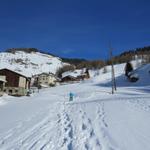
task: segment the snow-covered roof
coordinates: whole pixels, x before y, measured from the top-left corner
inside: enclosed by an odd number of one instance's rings
[[[62,78],[66,77],[67,76],[74,77],[75,78],[83,74],[81,73],[84,71],[80,70],[77,70],[73,71],[69,71],[65,72],[62,74]]]
[[[49,86],[45,84],[40,84],[40,86],[44,88],[48,88]]]
[[[50,72],[51,73],[44,72],[37,75],[41,76],[39,75],[44,75],[51,76],[49,75],[54,76],[55,76],[55,74]]]
[[[4,82],[8,82],[6,80],[0,77],[0,81]]]
[[[29,78],[29,76],[27,76],[27,75],[13,70],[8,68],[1,68],[0,70],[8,70],[17,74],[26,78]]]

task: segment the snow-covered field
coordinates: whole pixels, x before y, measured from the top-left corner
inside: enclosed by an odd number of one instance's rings
[[[47,89],[43,89],[38,93],[36,93],[30,97],[11,97],[6,95],[0,98],[0,150],[150,150],[150,75],[148,72],[150,69],[150,64],[142,67],[136,70],[140,77],[139,81],[135,83],[129,83],[122,74],[123,72],[124,64],[115,66],[118,87],[116,93],[112,96],[111,91],[110,73],[101,74],[89,80],[78,83],[67,85],[63,85]],[[75,93],[74,101],[70,102],[68,96],[69,92]]]

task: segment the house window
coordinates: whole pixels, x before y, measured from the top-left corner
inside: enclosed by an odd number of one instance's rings
[[[12,93],[12,90],[9,90],[9,93]]]
[[[18,90],[15,90],[15,93],[18,93]]]

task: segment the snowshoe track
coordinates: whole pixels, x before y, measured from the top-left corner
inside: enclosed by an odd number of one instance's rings
[[[62,141],[61,139],[61,144],[59,148],[59,149],[72,150],[73,148],[73,143],[72,145],[73,137],[73,131],[72,122],[67,112],[63,111],[61,118],[60,124],[62,129],[61,133]]]
[[[80,147],[79,149],[84,150],[102,150],[101,144],[95,133],[92,123],[91,119],[89,118],[88,117],[85,111],[84,113],[81,109],[80,112],[81,116],[80,116],[82,121],[80,129],[82,131],[80,131],[82,135],[82,144],[81,142]]]
[[[104,103],[102,102],[97,104],[99,105],[98,106],[96,114],[97,114],[96,123],[98,126],[98,131],[97,129],[98,134],[97,134],[98,136],[101,140],[103,144],[102,145],[103,149],[110,150],[118,150],[118,147],[114,141],[109,134],[108,130],[108,126],[105,120],[105,116]]]

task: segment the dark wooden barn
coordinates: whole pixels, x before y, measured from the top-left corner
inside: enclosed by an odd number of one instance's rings
[[[61,81],[62,82],[67,82],[74,81],[78,81],[78,79],[72,76],[68,75],[68,76],[63,77]]]
[[[30,79],[27,77],[23,75],[8,69],[5,68],[0,70],[0,75],[2,76],[6,76],[6,81],[7,81],[5,85],[5,92],[11,95],[26,95],[27,93],[27,91],[30,87]]]

